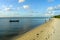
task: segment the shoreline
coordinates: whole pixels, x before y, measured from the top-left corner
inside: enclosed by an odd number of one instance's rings
[[[59,36],[60,38],[60,19],[56,18],[52,18],[51,20],[43,24],[42,25],[35,28],[26,33],[21,36],[19,35],[13,38],[13,40],[60,40]]]
[[[31,37],[34,37],[32,35],[34,35],[37,34],[37,32],[41,31],[42,32],[42,29],[44,31],[45,28],[47,32],[47,29],[46,28],[49,28],[49,29],[52,28],[52,27],[50,27],[51,28],[47,27],[48,25],[50,25],[51,22],[52,22],[52,20],[50,20],[47,22],[35,28],[22,35],[22,36],[16,36],[16,39],[13,40],[29,40],[28,38],[26,38],[28,36],[31,39],[29,36],[29,34]],[[50,30],[49,33],[50,33]],[[51,31],[52,31],[52,30]],[[51,33],[52,33],[52,32]],[[42,34],[43,35],[43,34]],[[47,34],[46,35],[47,35]],[[20,37],[20,38],[19,38]]]

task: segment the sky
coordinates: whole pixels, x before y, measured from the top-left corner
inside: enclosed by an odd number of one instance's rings
[[[0,17],[42,17],[40,16],[44,17],[48,16],[46,17],[50,16],[59,15],[60,13],[60,0],[0,0]]]

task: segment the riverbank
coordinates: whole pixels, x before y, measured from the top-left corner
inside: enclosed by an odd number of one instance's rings
[[[21,36],[20,35],[16,37],[13,38],[13,40],[60,40],[59,36],[60,38],[60,24],[59,26],[60,22],[60,19],[56,18],[54,18],[52,19],[46,23],[40,26],[39,26],[36,28],[26,33]]]

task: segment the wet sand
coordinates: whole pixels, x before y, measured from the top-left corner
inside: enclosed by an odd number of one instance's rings
[[[60,40],[60,19],[56,18],[54,18],[44,24],[33,29],[26,33],[21,36],[20,35],[16,37],[15,37],[11,40]]]

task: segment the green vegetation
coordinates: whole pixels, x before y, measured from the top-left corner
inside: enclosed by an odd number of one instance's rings
[[[53,18],[60,18],[60,15],[55,15],[57,16],[53,16]]]

